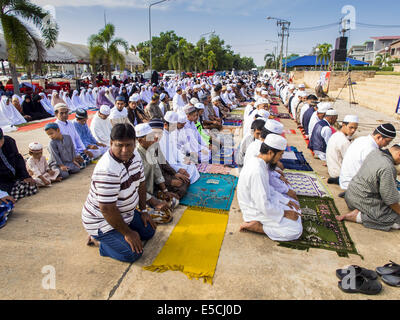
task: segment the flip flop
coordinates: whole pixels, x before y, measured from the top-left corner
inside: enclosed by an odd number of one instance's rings
[[[399,275],[383,275],[381,279],[382,279],[382,281],[391,286],[398,287],[400,287],[400,273],[397,274]]]
[[[378,267],[376,268],[376,272],[381,276],[385,275],[389,275],[400,272],[400,265],[390,260],[389,260],[391,263],[386,264],[382,267]]]
[[[352,265],[344,269],[337,269],[336,272],[336,276],[341,280],[350,273],[350,267],[353,267],[355,272],[355,275],[361,275],[370,280],[376,280],[378,277],[375,271],[370,270],[356,265]]]
[[[365,277],[361,275],[357,275],[355,278],[355,288],[350,288],[344,287],[345,284],[341,281],[338,282],[338,286],[343,292],[348,293],[360,293],[368,295],[374,295],[378,294],[382,291],[382,287],[381,283],[377,280],[370,280]],[[347,282],[346,285],[348,285]]]

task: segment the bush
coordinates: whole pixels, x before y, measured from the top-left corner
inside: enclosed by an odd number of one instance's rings
[[[392,71],[395,69],[392,67],[388,67],[370,66],[350,66],[350,70],[355,71]]]

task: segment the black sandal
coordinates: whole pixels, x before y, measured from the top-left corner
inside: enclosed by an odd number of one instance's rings
[[[368,295],[375,295],[380,293],[382,289],[382,287],[381,283],[377,280],[370,280],[365,277],[361,275],[357,275],[354,280],[355,284],[355,288],[348,288],[349,283],[344,283],[341,281],[338,282],[338,286],[343,292],[348,293],[360,293]]]
[[[391,286],[398,287],[400,287],[400,271],[399,273],[390,275],[383,275],[381,279],[382,279],[382,281]]]
[[[400,265],[390,260],[388,260],[392,263],[386,264],[382,267],[378,267],[377,266],[376,271],[380,276],[387,275],[392,275],[392,274],[400,272]]]
[[[336,272],[336,276],[341,280],[345,277],[350,274],[350,267],[353,267],[355,272],[355,275],[361,275],[370,280],[376,280],[378,277],[376,272],[362,267],[356,265],[352,265],[344,269],[337,269]]]

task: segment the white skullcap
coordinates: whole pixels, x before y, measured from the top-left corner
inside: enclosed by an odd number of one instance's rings
[[[227,86],[227,90],[230,91],[232,90],[232,87],[231,86]]]
[[[220,97],[219,96],[215,96],[212,100],[212,102],[214,102],[220,100]]]
[[[301,88],[305,88],[305,85],[303,84],[301,84],[297,87]]]
[[[29,144],[29,150],[34,151],[39,151],[43,149],[43,148],[42,144],[41,144],[37,142],[33,142]]]
[[[110,107],[107,105],[102,105],[99,110],[100,113],[104,115],[110,115]]]
[[[161,93],[160,98],[160,100],[162,100],[166,97],[165,93]]]
[[[343,122],[350,123],[358,123],[359,121],[359,119],[357,115],[346,115],[344,118]]]
[[[174,124],[178,122],[178,114],[176,112],[172,111],[167,111],[164,117],[164,120],[169,123],[174,123]]]
[[[268,119],[265,124],[265,128],[271,132],[279,135],[283,133],[284,126],[283,125],[283,124],[275,120],[269,119]]]
[[[287,140],[280,135],[274,134],[269,134],[264,141],[265,144],[270,147],[278,150],[283,151],[286,149],[287,145]]]
[[[331,104],[327,102],[321,102],[317,105],[318,107],[317,113],[325,113],[331,108]]]
[[[204,110],[204,108],[205,108],[203,103],[196,103],[195,106],[196,109],[200,109]]]
[[[329,109],[328,111],[327,109],[326,116],[333,116],[338,115],[338,112],[334,109]]]
[[[255,105],[257,106],[263,104],[269,104],[269,101],[267,99],[263,98],[259,98],[256,103]]]
[[[134,94],[129,98],[129,102],[135,102],[139,101],[140,97],[140,95],[136,93]]]
[[[181,111],[179,111],[178,114],[178,123],[182,123],[182,124],[187,122],[187,117],[185,112]]]
[[[257,114],[262,117],[266,119],[268,119],[270,115],[271,114],[267,111],[263,109],[261,109],[257,111]]]
[[[293,84],[289,84],[288,88],[291,89],[295,89],[295,85]]]
[[[302,91],[298,93],[298,96],[301,97],[306,97],[309,95],[304,91]]]
[[[263,90],[261,88],[257,87],[256,90],[257,92],[261,92]]]
[[[268,91],[264,90],[262,90],[261,93],[261,95],[269,95]]]
[[[148,123],[142,123],[135,126],[136,137],[138,138],[143,137],[151,133],[152,131],[152,129]]]
[[[54,107],[54,111],[62,109],[68,109],[68,106],[66,104],[62,103],[57,103]]]
[[[195,104],[199,103],[199,100],[196,98],[192,98],[191,97],[190,102],[192,105],[197,105]]]

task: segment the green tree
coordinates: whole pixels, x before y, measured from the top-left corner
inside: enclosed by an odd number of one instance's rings
[[[207,57],[208,69],[213,69],[217,67],[218,65],[217,57],[215,53],[211,50],[208,53]]]
[[[89,37],[88,41],[89,45],[90,57],[92,66],[96,71],[96,62],[102,61],[105,65],[108,78],[111,80],[111,64],[119,64],[122,70],[125,66],[125,59],[123,55],[119,52],[118,48],[122,47],[127,55],[129,49],[128,44],[123,38],[114,38],[115,32],[115,28],[113,24],[107,24],[104,28],[100,30],[98,34],[94,34]]]
[[[186,47],[187,43],[185,39],[180,39],[176,48],[176,51],[170,57],[168,62],[168,66],[170,69],[174,69],[178,71],[179,74],[183,69],[185,65],[187,60],[186,59],[185,52],[186,54],[187,48]]]
[[[317,47],[319,50],[317,57],[317,62],[324,63],[326,69],[330,61],[330,51],[333,45],[326,43],[323,44],[319,44]]]
[[[277,58],[274,53],[269,53],[264,56],[265,66],[265,68],[277,68]]]
[[[0,0],[0,20],[2,27],[6,44],[6,49],[15,93],[19,95],[19,86],[16,67],[17,64],[26,66],[29,65],[30,55],[32,51],[36,52],[35,62],[38,71],[41,67],[41,63],[45,54],[45,48],[49,48],[54,46],[57,40],[58,34],[58,27],[54,20],[49,13],[40,7],[26,0]],[[34,28],[38,28],[40,36],[37,35]],[[33,25],[33,28],[28,25]]]

